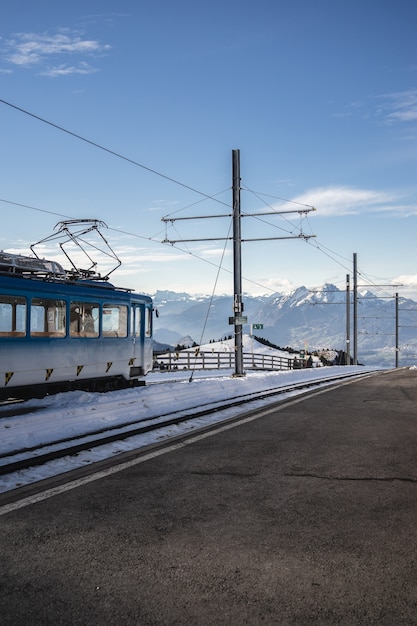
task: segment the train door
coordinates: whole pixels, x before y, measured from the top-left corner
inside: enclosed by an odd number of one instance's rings
[[[144,317],[145,315],[144,324],[143,353],[143,365],[145,373],[152,370],[153,366],[153,314],[152,316],[153,309],[151,304],[144,306]]]
[[[135,367],[141,368],[143,375],[152,369],[153,361],[152,321],[152,308],[141,304],[132,304],[131,329],[131,336],[133,344],[133,355],[135,358]]]

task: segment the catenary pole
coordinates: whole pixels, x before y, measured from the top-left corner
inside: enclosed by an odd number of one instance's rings
[[[350,299],[350,276],[348,273],[346,276],[346,355],[345,364],[350,366],[350,308],[351,304]]]
[[[358,332],[357,323],[357,306],[358,302],[357,287],[357,253],[353,253],[353,319],[353,364],[357,366],[357,336]]]
[[[189,242],[206,241],[233,240],[234,270],[233,268],[234,282],[233,317],[229,317],[229,324],[234,324],[235,342],[235,376],[244,376],[243,365],[243,324],[247,324],[247,317],[243,316],[242,287],[241,246],[242,241],[248,242],[255,241],[267,241],[285,239],[302,239],[306,240],[316,235],[306,235],[300,230],[299,235],[295,235],[261,238],[241,238],[241,217],[240,194],[241,187],[240,170],[240,150],[232,150],[233,202],[233,213],[225,215],[214,215],[179,217],[166,216],[160,219],[166,223],[173,223],[180,220],[201,219],[224,217],[233,217],[233,231],[232,236],[223,237],[211,239],[205,238],[180,239],[176,240],[165,238],[162,242],[172,244]],[[260,215],[279,215],[285,213],[298,213],[303,215],[316,210],[313,206],[303,205],[303,209],[280,211],[274,211],[251,214],[245,213],[245,217],[254,217]]]
[[[398,291],[395,295],[395,338],[396,342],[395,349],[395,367],[398,368],[399,364],[399,304]]]
[[[233,200],[233,247],[234,269],[234,300],[233,304],[234,322],[235,346],[235,376],[243,376],[243,354],[242,325],[243,302],[242,301],[242,279],[241,256],[241,217],[240,194],[240,151],[236,149],[232,151]]]

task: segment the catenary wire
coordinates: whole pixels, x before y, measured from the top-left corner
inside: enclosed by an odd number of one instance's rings
[[[210,199],[223,205],[230,207],[230,204],[217,199],[215,196],[220,194],[209,195],[205,193],[147,166],[102,145],[65,128],[12,103],[0,98],[0,102],[11,108],[65,133],[96,148],[106,152],[131,164],[141,168],[151,173],[200,195],[204,196],[204,200]],[[273,198],[285,202],[291,203],[310,208],[315,208],[310,205],[259,192],[256,192],[245,187],[246,189],[261,200],[261,195]],[[15,202],[0,199],[1,201],[42,212],[61,217],[72,218],[69,216],[33,207]],[[346,269],[349,269],[334,258],[331,254],[327,253],[323,250],[321,245],[316,240],[315,247],[334,261]],[[285,232],[291,232],[270,223],[264,220],[260,220]],[[371,281],[370,286],[379,287]],[[147,236],[142,238],[154,241]],[[306,242],[314,246],[314,243]],[[176,213],[182,209],[177,209]],[[284,217],[283,219],[289,221]],[[271,206],[266,203],[267,206]],[[361,275],[365,275],[358,272]]]
[[[132,164],[160,177],[173,183],[203,196],[207,199],[214,199],[210,195],[205,193],[149,167],[121,154],[98,143],[86,138],[79,134],[69,130],[44,118],[26,110],[3,99],[0,99],[0,102],[18,111],[67,134],[114,156]],[[215,199],[215,201],[227,206],[231,205]]]
[[[314,241],[308,240],[304,242],[311,245],[334,262],[345,269],[351,272],[351,267],[347,266],[336,259],[333,255],[343,257],[325,246],[315,239]],[[1,198],[0,202],[51,215],[67,219],[73,219],[73,216],[36,207]],[[159,245],[168,245],[155,238],[157,236],[145,236],[118,228],[108,227],[110,231],[155,243]],[[183,249],[177,244],[170,244],[170,246],[178,252],[187,254],[211,266],[218,268],[218,264],[203,257],[188,249]],[[247,283],[263,289],[271,293],[275,293],[275,290],[268,286],[243,276],[243,280]],[[232,275],[232,271],[222,267],[223,272],[224,271]],[[358,275],[362,275],[360,271]]]
[[[73,219],[73,216],[51,211],[5,199],[0,198],[0,202],[29,209],[35,211],[44,213],[67,219]],[[154,238],[156,237],[149,237],[121,229],[118,229],[111,227],[107,229],[113,232],[148,241],[160,245],[165,246],[168,245]],[[179,252],[187,254],[203,262],[216,268],[219,268],[218,264],[195,253],[187,249],[182,249],[177,245],[171,244],[171,248],[172,248]],[[245,281],[258,287],[262,287],[264,289],[273,293],[274,290],[260,283],[250,279],[244,278]],[[221,268],[227,273],[232,274],[232,271],[225,268]]]
[[[200,340],[198,345],[201,346],[203,341],[203,339],[207,324],[210,311],[214,297],[217,286],[218,281],[224,258],[227,246],[227,239],[226,239],[223,250],[220,262],[218,268],[211,295],[209,302],[207,306],[207,310],[201,333]],[[197,361],[197,353],[189,380],[191,383],[195,372]],[[229,236],[232,226],[232,220],[229,224],[228,234]]]

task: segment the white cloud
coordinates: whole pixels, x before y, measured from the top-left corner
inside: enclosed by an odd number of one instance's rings
[[[409,298],[417,301],[417,274],[403,274],[399,275],[392,279],[392,283],[400,286],[395,290],[398,291],[400,297]]]
[[[294,283],[285,278],[260,277],[250,281],[244,279],[244,291],[253,295],[263,295],[278,292],[276,293],[286,294],[291,293],[296,287]]]
[[[52,77],[65,76],[75,74],[80,74],[84,75],[94,73],[98,71],[97,69],[84,62],[80,62],[77,66],[72,66],[60,65],[60,66],[47,69],[39,73],[42,75]]]
[[[198,253],[200,257],[206,258],[213,259],[218,259],[223,256],[226,257],[230,257],[232,254],[232,250],[229,248],[223,249],[225,248],[203,248]]]
[[[382,112],[385,113],[385,117],[386,121],[391,123],[398,122],[411,122],[417,120],[417,89],[381,95],[380,99],[385,102],[382,108]]]
[[[333,117],[338,118],[342,118],[351,117],[354,113],[356,111],[360,110],[363,106],[363,102],[359,101],[353,101],[347,105],[343,111],[341,111],[333,113]]]
[[[118,257],[122,260],[123,264],[128,265],[144,263],[148,264],[161,263],[171,263],[174,261],[182,261],[192,259],[191,255],[187,254],[174,254],[173,252],[153,251],[148,251],[136,252],[132,251],[128,253],[118,249]]]
[[[393,283],[396,284],[401,285],[407,288],[407,287],[411,287],[415,289],[417,289],[417,274],[412,275],[408,275],[404,274],[398,276],[393,279]]]
[[[31,33],[19,33],[6,40],[2,40],[2,47],[3,58],[14,66],[26,68],[45,65],[48,61],[66,56],[80,55],[87,56],[103,54],[109,50],[110,46],[94,40],[84,38],[76,31],[64,30],[54,35]],[[49,76],[67,75],[71,73],[90,73],[95,70],[82,61],[78,66],[72,67],[66,64],[58,64],[56,68],[48,69],[40,73]]]
[[[404,211],[406,209],[411,210],[410,206],[407,207],[403,204],[399,205],[399,195],[395,195],[387,192],[355,188],[344,186],[333,186],[313,189],[307,191],[301,195],[295,198],[293,202],[315,207],[317,211],[317,216],[332,216],[353,215],[362,213],[365,211],[396,211],[400,209]],[[296,204],[292,203],[286,203],[275,208],[280,210],[291,209],[297,209]]]

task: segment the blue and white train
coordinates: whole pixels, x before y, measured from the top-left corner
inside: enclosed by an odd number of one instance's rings
[[[143,378],[153,365],[152,326],[153,303],[149,296],[136,294],[130,290],[117,288],[108,282],[91,277],[81,277],[66,271],[56,262],[0,252],[0,399],[38,397],[51,393],[73,389],[106,390],[143,384]]]

